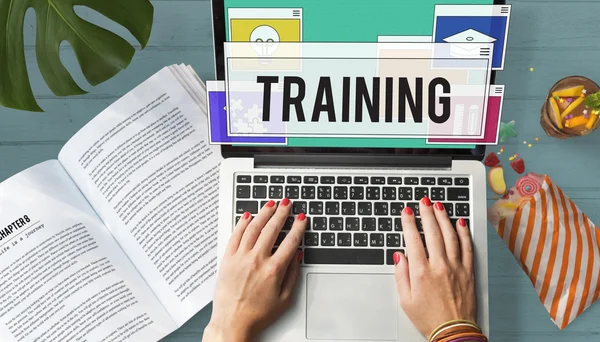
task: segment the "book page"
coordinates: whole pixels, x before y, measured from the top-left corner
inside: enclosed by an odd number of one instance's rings
[[[184,323],[212,300],[215,285],[216,265],[218,187],[219,166],[222,159],[219,148],[208,144],[207,117],[169,69],[164,68],[95,118],[69,141],[59,155],[59,159],[164,305],[180,325]]]
[[[0,341],[6,342],[29,341],[91,341],[114,342],[118,341],[139,342],[157,341],[177,328],[176,324],[132,264],[62,167],[58,161],[49,161],[33,167],[0,184]]]

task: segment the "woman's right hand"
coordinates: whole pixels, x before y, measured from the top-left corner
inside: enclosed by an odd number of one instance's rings
[[[406,244],[407,258],[401,253],[394,254],[396,282],[402,308],[420,332],[427,336],[440,325],[453,320],[468,320],[476,323],[477,311],[472,242],[470,232],[463,219],[458,220],[456,231],[450,221],[444,206],[438,202],[434,206],[428,198],[423,198],[420,203],[420,212],[429,258],[427,257],[420,233],[417,229],[414,214],[409,206],[403,211],[401,216]]]

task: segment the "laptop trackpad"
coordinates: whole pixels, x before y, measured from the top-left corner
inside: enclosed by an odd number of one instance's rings
[[[307,318],[306,333],[308,339],[341,340],[397,340],[398,305],[394,276],[386,274],[322,274],[310,273],[307,277]]]

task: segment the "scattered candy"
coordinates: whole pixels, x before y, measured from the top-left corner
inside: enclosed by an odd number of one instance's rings
[[[523,144],[527,144],[527,141],[523,141]]]
[[[504,169],[500,166],[496,166],[491,169],[488,173],[488,180],[490,187],[494,193],[500,195],[504,195],[507,189],[505,180],[504,179]]]
[[[600,111],[599,110],[595,110],[591,112],[593,113],[591,114],[598,115],[600,114]]]
[[[589,114],[588,113],[588,110],[584,110],[583,113],[585,115]]]
[[[573,102],[573,99],[572,98],[568,98],[565,100],[569,103]]]
[[[513,161],[514,159],[514,157],[510,157],[509,160],[509,161]]]
[[[518,136],[518,134],[515,129],[515,122],[514,120],[508,123],[501,122],[500,133],[499,132],[500,142],[502,143],[506,142],[509,138]]]
[[[582,94],[587,94],[587,90],[585,89],[583,89],[582,92]]]
[[[537,136],[535,140],[538,141],[541,139],[538,137]]]
[[[587,120],[589,118],[589,114],[584,114],[584,116]]]
[[[530,72],[534,72],[535,69],[532,67],[530,68]]]
[[[564,103],[565,100],[563,98],[559,98],[558,102],[559,100],[559,103],[563,104],[561,103]]]
[[[493,198],[494,200],[498,199],[498,196],[494,195]]]
[[[500,161],[498,157],[493,152],[489,154],[484,161],[484,165],[488,166],[489,167],[494,167],[500,164]]]
[[[554,96],[554,99],[558,101],[559,100],[561,99],[560,96]]]
[[[528,144],[528,147],[531,148],[532,146],[532,144]]]

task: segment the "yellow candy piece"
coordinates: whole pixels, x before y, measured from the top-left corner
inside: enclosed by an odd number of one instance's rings
[[[562,118],[566,117],[569,114],[579,106],[585,99],[583,98],[578,98],[569,105],[564,111],[561,115]]]
[[[553,97],[559,96],[560,97],[579,97],[584,89],[584,86],[578,86],[554,92],[552,94]]]
[[[562,103],[560,104],[564,103],[565,100],[563,98],[559,98],[559,103]]]
[[[488,180],[490,187],[494,193],[500,195],[504,195],[507,189],[506,184],[504,177],[504,172],[502,166],[497,166],[490,169],[488,173]]]
[[[528,147],[531,148],[532,146],[532,144],[528,144]]]
[[[559,107],[557,102],[556,102],[555,98],[550,98],[550,102],[552,107],[556,122],[557,125],[559,129],[563,129],[562,120]]]
[[[583,116],[579,116],[575,117],[566,121],[565,123],[565,127],[570,128],[572,128],[587,124],[589,120]]]
[[[591,130],[592,129],[594,125],[597,120],[598,116],[597,115],[593,115],[589,120],[586,125],[586,128]]]

